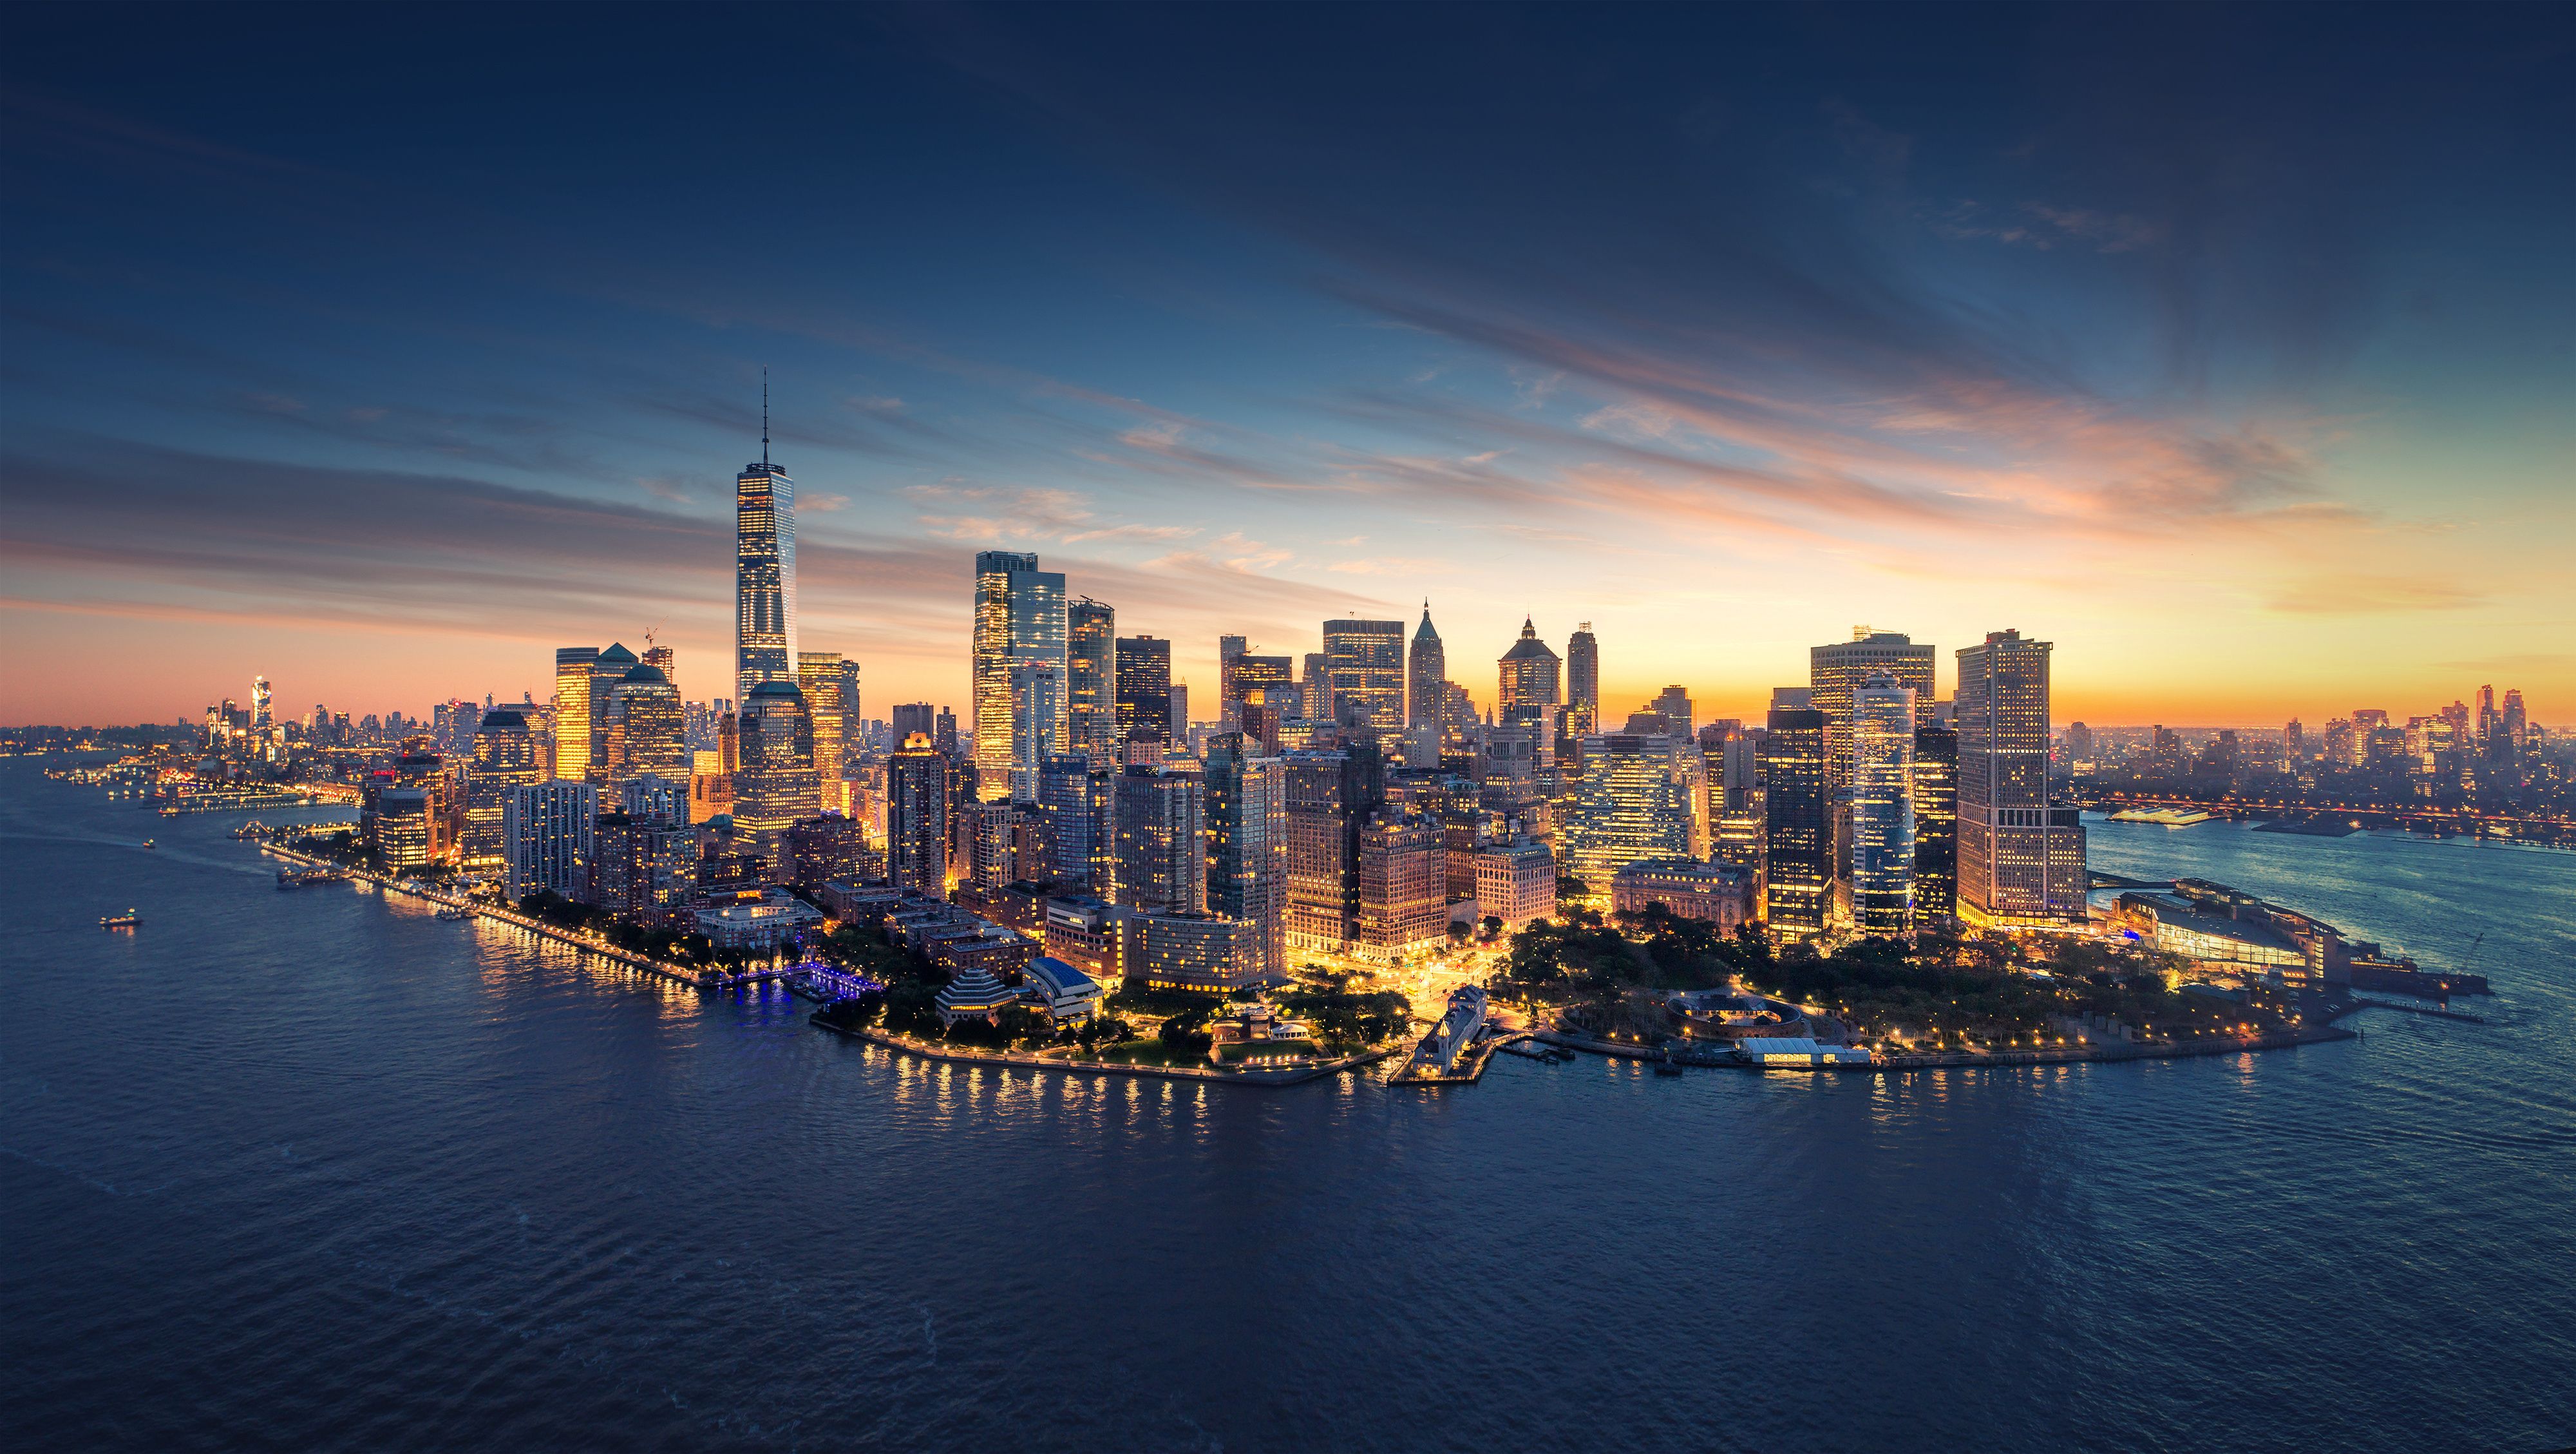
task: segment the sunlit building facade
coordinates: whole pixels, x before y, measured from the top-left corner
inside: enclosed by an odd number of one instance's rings
[[[1406,726],[1411,729],[1427,729],[1435,741],[1445,732],[1446,686],[1445,649],[1431,619],[1426,600],[1421,620],[1411,639],[1407,661],[1407,693]]]
[[[591,741],[592,667],[600,653],[597,647],[558,648],[556,652],[555,729],[551,776],[558,780],[587,781]]]
[[[1566,674],[1567,705],[1569,709],[1568,732],[1577,737],[1589,736],[1601,730],[1598,644],[1590,622],[1583,622],[1570,637],[1564,659]]]
[[[1561,704],[1561,663],[1556,653],[1537,635],[1532,621],[1526,618],[1520,636],[1498,661],[1499,678],[1497,704],[1497,719],[1510,720],[1516,707],[1553,708]]]
[[[832,651],[798,651],[796,658],[798,683],[812,720],[819,806],[825,811],[846,812],[849,806],[846,788],[848,738],[856,723],[846,669],[855,667]]]
[[[1387,963],[1413,958],[1440,946],[1447,939],[1446,844],[1440,824],[1434,819],[1383,807],[1362,826],[1358,835],[1356,868],[1357,914],[1352,950],[1365,958]]]
[[[1696,751],[1667,736],[1614,733],[1583,740],[1584,777],[1561,838],[1568,873],[1596,891],[1604,890],[1619,869],[1632,862],[1692,856],[1695,777],[1684,757],[1696,758]]]
[[[2051,643],[2021,639],[2017,631],[1990,632],[1983,643],[1958,650],[1959,684],[1955,700],[1958,741],[1957,915],[1974,927],[2059,928],[2084,924],[2087,919],[2085,834],[2078,806],[2049,801]]]
[[[985,799],[1034,798],[1040,760],[1067,747],[1068,614],[1064,575],[1041,571],[1035,553],[988,551],[976,555],[971,673],[977,796]]]

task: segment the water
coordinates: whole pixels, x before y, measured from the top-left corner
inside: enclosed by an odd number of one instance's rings
[[[2575,856],[2465,844],[2098,826],[2096,861],[2143,877],[2196,872],[2277,897],[2450,967],[2484,925],[2485,1026],[2366,1011],[2367,1040],[2257,1056],[1897,1078],[1698,1073],[1666,1080],[1592,1057],[1559,1068],[1503,1056],[1480,1087],[1437,1094],[1345,1081],[1276,1092],[925,1067],[812,1030],[774,993],[708,1001],[356,887],[280,893],[222,815],[161,821],[0,761],[0,1444],[10,1449],[417,1448],[1280,1450],[2546,1448],[2576,1440]],[[132,903],[147,919],[130,937],[94,925]]]

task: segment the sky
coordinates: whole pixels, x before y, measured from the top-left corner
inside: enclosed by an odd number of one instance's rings
[[[1455,678],[1490,705],[1497,658],[1528,618],[1554,644],[1591,622],[1613,711],[1681,683],[1706,717],[1750,714],[1859,623],[1953,650],[2006,627],[2053,642],[2059,720],[2265,726],[2379,705],[2404,718],[2492,685],[2522,688],[2538,721],[2576,721],[2576,14],[2564,7],[971,8],[19,7],[0,23],[0,724],[179,721],[270,676],[282,709],[426,713],[433,700],[548,693],[557,645],[670,644],[687,696],[725,695],[731,674],[731,479],[758,451],[765,368],[774,456],[799,481],[801,644],[860,660],[867,716],[914,699],[964,707],[973,552],[1030,549],[1134,633],[1175,640],[1175,674],[1212,693],[1219,632],[1303,654],[1328,616],[1434,617]]]

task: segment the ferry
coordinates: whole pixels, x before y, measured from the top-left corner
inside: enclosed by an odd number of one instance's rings
[[[2187,827],[2212,820],[2215,815],[2204,810],[2176,808],[2128,808],[2109,814],[2109,821],[2116,822],[2152,824],[2175,828]]]
[[[103,929],[132,928],[140,925],[141,919],[138,911],[130,908],[122,914],[103,917],[98,921]]]

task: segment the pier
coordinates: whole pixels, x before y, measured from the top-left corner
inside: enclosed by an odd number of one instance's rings
[[[825,1029],[918,1058],[951,1063],[1049,1071],[1096,1076],[1122,1076],[1269,1087],[1292,1086],[1361,1068],[1397,1053],[1393,1048],[1378,1049],[1286,1069],[1221,1069],[1211,1066],[1163,1066],[1075,1060],[1065,1055],[1038,1052],[968,1050],[876,1029],[851,1029],[815,1021]]]

